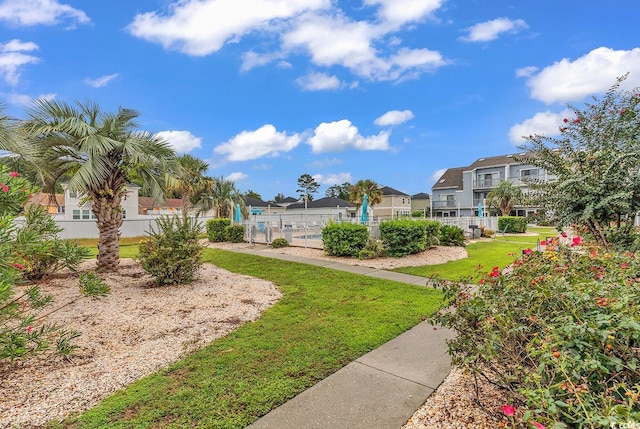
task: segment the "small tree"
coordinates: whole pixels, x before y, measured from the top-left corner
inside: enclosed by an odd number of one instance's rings
[[[554,180],[531,183],[536,203],[560,225],[576,225],[584,227],[598,244],[608,247],[608,230],[632,224],[634,216],[640,209],[640,105],[640,87],[630,91],[622,91],[619,86],[627,76],[623,76],[612,86],[603,99],[596,98],[582,110],[571,106],[573,117],[565,118],[560,130],[562,136],[555,138],[538,135],[526,137],[527,143],[522,148],[528,152],[520,160],[545,169]]]
[[[506,180],[501,182],[498,186],[487,195],[487,205],[492,208],[498,209],[503,216],[509,216],[514,206],[522,202],[523,196],[523,191],[516,185]]]
[[[298,188],[296,192],[300,194],[300,197],[304,199],[306,197],[307,201],[313,201],[313,194],[317,193],[319,186],[317,182],[313,177],[308,174],[302,174],[298,179]]]
[[[325,195],[327,197],[340,198],[338,199],[349,200],[349,193],[351,186],[350,182],[345,182],[340,185],[336,184],[331,186],[326,190]]]
[[[349,188],[349,201],[359,207],[362,205],[364,195],[367,194],[369,207],[380,203],[382,200],[382,192],[379,186],[375,181],[368,179],[364,179],[357,182]]]

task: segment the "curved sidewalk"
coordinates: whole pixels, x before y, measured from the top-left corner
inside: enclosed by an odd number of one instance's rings
[[[423,322],[404,333],[359,358],[272,411],[249,426],[248,429],[296,429],[305,428],[342,429],[399,429],[426,400],[433,391],[440,385],[451,369],[445,341],[453,336],[453,332],[447,329],[435,328],[427,322]],[[257,246],[232,250],[238,252],[308,264],[389,280],[407,283],[426,287],[427,278],[371,268],[278,253],[269,248]]]

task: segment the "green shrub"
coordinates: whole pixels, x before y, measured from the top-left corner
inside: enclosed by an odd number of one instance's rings
[[[91,271],[80,274],[78,280],[78,287],[81,294],[85,296],[89,296],[94,298],[103,297],[109,294],[110,289],[103,279],[98,276],[95,272]]]
[[[347,223],[330,223],[322,229],[322,236],[324,251],[327,255],[336,256],[343,256],[358,257],[360,252],[367,244],[369,236],[368,228],[363,225]]]
[[[71,241],[58,238],[58,234],[63,229],[58,227],[54,220],[42,206],[30,206],[25,212],[24,222],[16,231],[14,246],[12,250],[14,254],[14,260],[23,266],[22,275],[29,280],[39,280],[64,268],[74,271],[81,262],[90,255],[90,251]]]
[[[614,249],[620,251],[632,251],[634,252],[640,250],[640,236],[633,225],[623,225],[619,228],[611,227],[605,229],[605,236],[610,246]]]
[[[440,246],[465,246],[465,238],[464,231],[460,228],[456,226],[446,225],[442,225],[438,237]]]
[[[140,243],[138,259],[145,270],[155,278],[156,284],[161,285],[190,283],[201,265],[201,255],[204,247],[199,243],[198,236],[201,231],[201,227],[197,219],[189,218],[186,213],[181,216],[163,216],[157,219],[157,231],[152,227],[146,238]]]
[[[525,233],[527,229],[527,218],[523,217],[513,216],[500,216],[498,220],[498,228],[500,231],[504,231],[506,227],[508,233]]]
[[[239,243],[244,242],[244,227],[241,225],[230,225],[225,228],[225,237],[227,241],[234,243]]]
[[[425,211],[419,210],[415,211],[414,210],[411,214],[411,217],[416,218],[424,218],[425,216]]]
[[[634,253],[612,254],[594,248],[575,251],[561,246],[559,251],[530,252],[514,262],[512,271],[503,273],[498,266],[482,279],[477,292],[466,284],[442,284],[447,301],[455,311],[442,311],[432,322],[455,330],[458,335],[447,343],[453,363],[473,373],[489,377],[512,396],[510,402],[523,411],[523,421],[536,421],[550,428],[596,428],[623,427],[626,423],[640,421],[640,354],[640,290],[637,286],[640,275],[640,260]],[[517,427],[531,427],[525,424]]]
[[[273,240],[271,244],[272,248],[276,249],[279,248],[288,247],[289,245],[288,241],[284,238],[277,238]]]
[[[206,222],[206,231],[209,242],[224,242],[226,238],[225,233],[226,228],[231,225],[231,220],[227,218],[214,218],[216,219],[211,219]]]
[[[388,256],[401,257],[410,254],[417,253],[425,250],[433,244],[437,243],[437,232],[441,225],[435,221],[417,221],[405,219],[383,221],[380,225],[380,238],[384,242]]]
[[[360,250],[358,255],[359,259],[363,260],[368,259],[374,259],[386,256],[386,250],[382,241],[370,238],[364,248]]]

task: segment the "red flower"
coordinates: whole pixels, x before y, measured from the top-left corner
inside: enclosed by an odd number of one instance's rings
[[[498,277],[500,274],[499,267],[497,266],[493,268],[490,274],[491,277]]]
[[[525,249],[524,251],[523,249],[523,254],[526,255],[528,255],[532,253],[532,249]]]
[[[540,423],[536,422],[532,422],[532,425],[537,429],[546,429],[546,427]]]
[[[484,284],[485,283],[484,279],[481,278],[479,281],[479,284]]]
[[[574,237],[572,241],[571,246],[578,246],[582,244],[581,237],[579,236],[575,237]]]
[[[620,266],[622,269],[626,269],[628,267],[628,263],[627,262],[623,262]]]
[[[503,406],[501,409],[504,414],[508,416],[513,416],[515,413],[515,409],[513,406],[506,404],[508,405]]]
[[[563,231],[561,234],[562,237],[565,238],[567,237],[567,233]]]
[[[18,269],[20,270],[24,270],[24,266],[18,263],[14,263],[13,266]]]
[[[3,192],[8,193],[9,191],[9,187],[7,185],[3,185],[1,189],[2,191]]]
[[[567,117],[566,119],[565,117],[563,120],[564,123],[567,123],[568,121]]]
[[[13,171],[8,174],[12,177],[18,177],[19,175],[19,173],[15,171]]]
[[[31,334],[31,333],[33,330],[33,326],[29,325],[26,330],[27,334]]]
[[[581,122],[581,118],[577,117],[579,118],[574,119],[573,123],[576,124],[580,123]]]
[[[540,243],[540,245],[546,246],[547,245],[547,241],[546,240],[542,240]]]

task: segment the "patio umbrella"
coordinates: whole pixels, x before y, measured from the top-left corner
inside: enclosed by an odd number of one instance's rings
[[[241,223],[242,221],[242,217],[241,208],[239,204],[236,204],[234,220],[235,223]]]
[[[482,218],[483,216],[483,212],[482,203],[479,203],[478,206],[478,217]]]
[[[367,214],[368,206],[368,196],[369,195],[365,194],[363,195],[362,206],[361,219],[361,223],[365,223],[368,222],[368,212]]]

